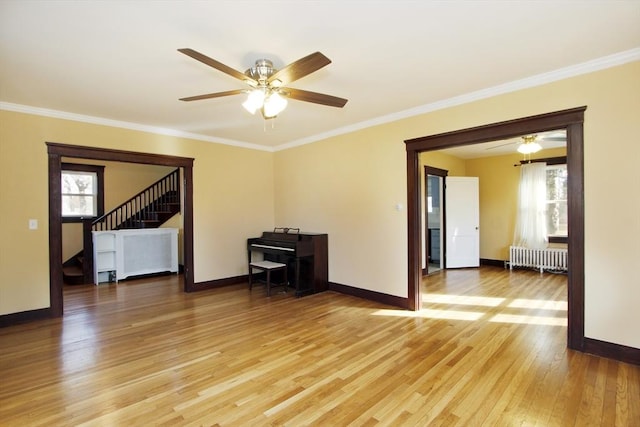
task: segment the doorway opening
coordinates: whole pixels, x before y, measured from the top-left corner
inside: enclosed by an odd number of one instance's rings
[[[423,267],[423,275],[432,274],[444,268],[446,252],[445,247],[446,238],[445,233],[446,219],[444,214],[446,205],[446,199],[444,190],[445,186],[445,181],[448,171],[446,170],[426,165],[424,168],[425,190],[425,201],[423,205],[424,217],[424,239],[425,245]]]
[[[408,290],[407,309],[420,310],[422,303],[421,283],[422,273],[421,263],[422,259],[421,234],[422,224],[420,188],[421,174],[419,168],[419,153],[464,145],[476,144],[528,134],[559,129],[565,129],[567,138],[567,167],[570,178],[568,184],[569,189],[568,212],[569,223],[568,244],[569,249],[568,264],[568,324],[567,331],[569,348],[583,350],[585,345],[584,330],[584,205],[583,194],[584,182],[583,129],[585,106],[566,110],[502,122],[430,136],[406,140],[407,160],[408,261]]]
[[[47,142],[48,157],[49,193],[49,247],[50,293],[50,311],[52,316],[59,317],[63,315],[63,284],[62,263],[61,176],[62,158],[70,158],[123,162],[175,167],[182,169],[184,206],[183,207],[183,234],[184,292],[195,291],[193,269],[193,158],[181,157],[88,147]]]

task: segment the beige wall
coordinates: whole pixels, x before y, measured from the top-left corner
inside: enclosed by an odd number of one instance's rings
[[[0,207],[3,213],[0,232],[0,315],[49,307],[48,224],[48,174],[46,141],[188,157],[194,157],[194,277],[196,282],[219,279],[246,274],[246,239],[272,227],[274,222],[273,193],[273,153],[186,139],[5,111],[0,111]],[[39,229],[28,230],[28,222],[30,218],[39,220]]]
[[[428,152],[424,152],[419,155],[420,164],[419,171],[424,179],[424,166],[434,167],[448,171],[448,176],[466,176],[466,161],[458,157],[439,151],[432,151]]]
[[[278,152],[275,159],[276,223],[282,226],[300,227],[305,231],[328,232],[329,250],[329,281],[404,297],[407,293],[406,268],[406,179],[404,146],[395,134],[384,127],[370,129],[320,142]],[[396,204],[401,204],[401,210],[397,211]]]
[[[631,196],[640,182],[640,169],[636,166],[640,158],[640,122],[637,118],[640,107],[640,61],[629,64],[430,113],[328,139],[309,145],[276,152],[276,222],[329,232],[330,280],[348,285],[403,297],[407,294],[407,220],[405,211],[398,212],[393,208],[398,201],[406,206],[406,158],[403,140],[586,105],[585,122],[585,265],[585,325],[587,337],[640,348],[640,336],[634,326],[640,324],[640,311],[636,309],[640,296],[640,287],[634,265],[640,250],[640,198]],[[482,228],[496,229],[497,225],[489,223]],[[484,248],[492,253],[501,249]]]

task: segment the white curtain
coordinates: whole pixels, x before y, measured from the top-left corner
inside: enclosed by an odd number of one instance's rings
[[[546,222],[546,163],[542,162],[535,162],[521,165],[517,215],[514,236],[514,246],[519,246],[534,249],[546,249],[548,241]]]

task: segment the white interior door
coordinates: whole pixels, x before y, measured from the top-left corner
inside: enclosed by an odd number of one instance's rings
[[[446,196],[445,218],[446,224],[446,268],[479,267],[479,177],[446,177]]]

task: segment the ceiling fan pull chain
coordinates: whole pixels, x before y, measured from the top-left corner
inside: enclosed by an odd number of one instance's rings
[[[265,132],[266,133],[268,129],[267,128],[267,123],[269,123],[271,124],[271,128],[272,130],[275,129],[275,125],[276,117],[274,117],[267,119],[263,119],[263,132]]]

